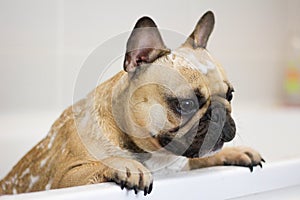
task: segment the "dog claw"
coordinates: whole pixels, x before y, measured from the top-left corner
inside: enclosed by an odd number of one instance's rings
[[[262,158],[261,157],[261,161],[265,163],[266,161]]]
[[[151,183],[149,187],[148,194],[150,194],[153,188],[153,183]]]
[[[253,166],[251,166],[253,165],[249,166],[250,171],[253,172]]]
[[[145,187],[144,190],[144,195],[145,197],[148,193],[148,187]]]
[[[263,168],[263,167],[262,163],[257,164],[261,167],[259,168]]]
[[[125,181],[121,181],[120,184],[122,191],[125,187]]]
[[[137,186],[134,186],[133,189],[135,194],[139,193],[138,192]]]

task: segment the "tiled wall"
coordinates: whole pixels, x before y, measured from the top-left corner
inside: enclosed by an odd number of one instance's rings
[[[1,0],[0,6],[0,111],[15,111],[33,109],[61,109],[72,103],[77,76],[84,62],[93,51],[106,41],[124,32],[131,30],[136,20],[143,15],[148,15],[153,17],[159,27],[188,35],[201,15],[208,10],[214,10],[216,17],[216,27],[209,43],[208,48],[223,65],[235,86],[236,94],[236,102],[274,102],[279,101],[283,69],[286,56],[285,54],[289,33],[292,28],[299,26],[299,17],[298,10],[300,6],[299,1],[295,0],[259,0],[249,1],[231,0],[225,1],[197,0],[177,1],[173,0],[161,1],[145,1],[137,0],[129,1],[67,0],[63,1],[57,0]],[[111,46],[110,51],[116,47],[117,56],[121,56],[120,51],[124,50],[126,41],[120,40],[116,46]],[[111,70],[113,74],[122,69],[120,57]],[[93,88],[87,85],[87,91],[81,91],[79,97]],[[100,71],[106,66],[99,66]],[[184,41],[178,41],[179,45]]]

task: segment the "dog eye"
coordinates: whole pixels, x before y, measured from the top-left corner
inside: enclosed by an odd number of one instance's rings
[[[183,115],[188,115],[194,113],[197,109],[197,105],[194,100],[190,99],[187,99],[179,101],[177,107],[177,111]]]
[[[226,94],[226,98],[229,102],[233,99],[233,95],[234,89],[230,88],[230,90],[229,88]]]

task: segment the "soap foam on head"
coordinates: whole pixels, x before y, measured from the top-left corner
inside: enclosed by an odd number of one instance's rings
[[[200,70],[203,74],[207,74],[208,70],[211,70],[216,68],[216,67],[210,60],[206,59],[204,61],[204,58],[201,60],[192,52],[187,49],[183,48],[173,51],[172,52],[170,55],[171,59],[174,60],[173,57],[178,57],[188,62],[189,66],[195,69]]]

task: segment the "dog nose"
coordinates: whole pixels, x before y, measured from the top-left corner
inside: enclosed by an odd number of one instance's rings
[[[205,115],[205,118],[211,121],[209,122],[214,124],[214,126],[210,126],[215,128],[214,134],[220,134],[215,136],[222,140],[224,142],[228,142],[232,140],[235,136],[236,132],[236,128],[235,123],[230,114],[222,103],[215,101],[213,101],[209,107]]]
[[[223,128],[222,133],[221,141],[222,140],[224,142],[228,142],[232,140],[235,136],[236,132],[236,128],[235,123],[231,116],[229,115],[227,115],[226,121]]]

